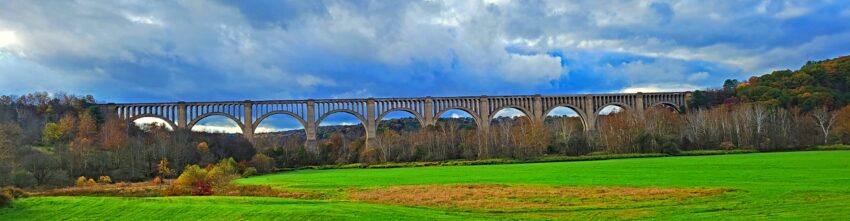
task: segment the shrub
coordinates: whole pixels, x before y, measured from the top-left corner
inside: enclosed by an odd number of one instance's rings
[[[158,176],[154,178],[152,182],[153,184],[158,185],[162,185],[163,183],[163,181],[161,177]]]
[[[360,155],[360,161],[368,165],[381,163],[379,157],[378,149],[371,147],[370,147],[363,150]]]
[[[97,183],[94,179],[90,178],[90,180],[89,178],[85,185],[88,186],[96,186],[97,184]]]
[[[85,186],[86,184],[87,178],[85,176],[82,176],[78,177],[75,183],[75,186]]]
[[[240,176],[238,164],[236,161],[231,158],[227,158],[229,159],[224,159],[207,170],[207,180],[213,185],[222,185],[227,183],[231,180],[239,177]]]
[[[192,195],[201,196],[208,196],[213,194],[212,187],[212,186],[209,181],[204,180],[200,180],[195,184],[193,192],[192,190]]]
[[[69,179],[69,177],[68,173],[64,170],[55,170],[48,172],[48,173],[41,184],[41,185],[54,186],[66,186],[70,184],[71,183],[71,179]]]
[[[26,197],[29,195],[27,193],[22,190],[18,188],[12,187],[7,187],[0,190],[0,193],[4,193],[8,194],[14,198],[21,198]]]
[[[213,186],[226,186],[232,179],[240,177],[239,165],[231,157],[220,161],[219,163],[210,165],[206,168],[202,168],[197,165],[189,165],[171,186],[166,191],[166,195],[181,195],[190,192],[194,195],[211,195]],[[251,173],[255,173],[256,169],[252,168]]]
[[[242,172],[242,177],[248,177],[257,174],[257,169],[256,169],[253,167],[247,167],[243,173]]]
[[[12,171],[11,175],[12,181],[16,187],[32,187],[36,185],[37,181],[33,174],[26,170],[22,168],[17,168]]]
[[[0,207],[10,207],[14,199],[10,194],[2,192],[0,192]]]
[[[168,177],[172,176],[174,172],[168,165],[169,163],[167,159],[163,158],[164,159],[161,159],[157,167],[158,171],[158,172],[161,176]]]
[[[720,148],[727,151],[731,150],[735,148],[735,145],[730,141],[725,141],[720,143]]]
[[[163,193],[166,196],[177,196],[186,195],[190,194],[192,190],[195,187],[189,187],[173,184],[168,186],[167,186]]]
[[[112,180],[110,176],[100,176],[98,180],[98,183],[107,184],[113,183],[112,182]]]
[[[254,156],[250,162],[250,163],[256,170],[256,172],[265,173],[271,172],[274,168],[275,163],[274,159],[273,159],[262,153],[259,153]]]
[[[183,173],[179,176],[175,182],[175,185],[182,186],[190,186],[195,184],[199,180],[206,179],[207,175],[207,171],[201,168],[197,165],[189,165],[184,169]]]

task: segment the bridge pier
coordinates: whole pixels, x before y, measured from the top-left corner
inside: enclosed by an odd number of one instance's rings
[[[178,102],[178,115],[177,119],[178,123],[177,124],[178,128],[175,129],[186,130],[187,128],[187,116],[186,103],[181,101],[182,102]]]
[[[376,144],[377,128],[378,124],[377,119],[375,112],[375,99],[369,98],[366,103],[366,112],[365,116],[366,122],[364,122],[365,130],[366,128],[365,134],[366,138],[365,143],[365,148],[369,149],[372,148],[376,148],[377,142]]]
[[[305,112],[306,117],[305,119],[306,125],[304,126],[306,135],[305,149],[310,153],[318,153],[317,130],[316,120],[315,113],[315,102],[311,99],[306,102],[306,114]]]
[[[252,117],[253,111],[253,105],[251,101],[244,101],[243,104],[243,128],[243,137],[249,141],[253,146],[254,143],[254,132],[253,115]]]
[[[427,96],[424,100],[424,119],[425,125],[422,125],[422,127],[432,126],[436,123],[434,113],[433,103],[434,103],[432,98]]]
[[[596,125],[597,117],[596,109],[594,105],[593,96],[589,95],[586,95],[584,100],[585,104],[585,108],[586,107],[584,111],[585,119],[583,119],[585,122],[585,131],[592,131],[596,129]]]

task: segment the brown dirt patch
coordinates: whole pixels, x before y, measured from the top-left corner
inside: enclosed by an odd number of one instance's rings
[[[353,190],[348,194],[351,199],[376,203],[400,205],[475,210],[502,211],[532,210],[555,211],[585,209],[642,207],[671,201],[676,202],[690,198],[717,195],[730,191],[730,189],[712,188],[671,188],[649,187],[565,187],[543,186],[517,186],[481,184],[477,185],[425,185],[397,186],[385,188],[358,190]]]
[[[162,191],[165,189],[166,185],[157,185],[149,182],[127,183],[108,184],[100,184],[92,186],[78,186],[53,189],[46,189],[35,191],[31,195],[38,196],[111,196],[134,197],[149,197],[162,196]]]

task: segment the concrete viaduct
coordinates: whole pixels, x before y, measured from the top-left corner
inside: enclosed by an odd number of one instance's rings
[[[586,130],[595,129],[598,113],[606,106],[613,105],[629,110],[642,111],[647,108],[660,105],[677,108],[683,107],[690,92],[665,92],[663,93],[630,93],[608,94],[560,95],[481,96],[449,97],[342,99],[241,101],[207,102],[140,103],[106,104],[100,106],[105,111],[125,120],[132,121],[144,117],[152,117],[164,120],[173,128],[178,129],[189,130],[201,120],[210,116],[223,116],[231,119],[241,128],[246,139],[253,142],[254,132],[262,121],[272,115],[281,114],[290,115],[302,123],[306,132],[308,149],[315,149],[317,144],[317,129],[320,122],[330,114],[342,112],[352,114],[365,125],[367,145],[374,142],[377,131],[377,125],[385,115],[396,110],[411,113],[423,126],[434,125],[442,114],[450,110],[460,110],[469,113],[474,119],[479,130],[487,131],[495,114],[502,109],[513,108],[520,110],[534,122],[543,122],[548,113],[558,107],[570,108],[578,114]]]

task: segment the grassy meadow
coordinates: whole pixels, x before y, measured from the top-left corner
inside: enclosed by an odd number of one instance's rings
[[[33,197],[17,200],[12,208],[0,209],[0,220],[83,219],[87,220],[188,219],[223,220],[373,220],[401,219],[405,220],[462,219],[496,220],[509,219],[649,219],[680,220],[684,219],[779,220],[841,220],[850,217],[850,158],[850,151],[810,151],[703,156],[646,158],[593,161],[467,166],[453,166],[377,169],[305,170],[246,178],[233,181],[238,185],[267,185],[282,191],[305,193],[315,197],[308,199],[234,196],[196,197]]]

